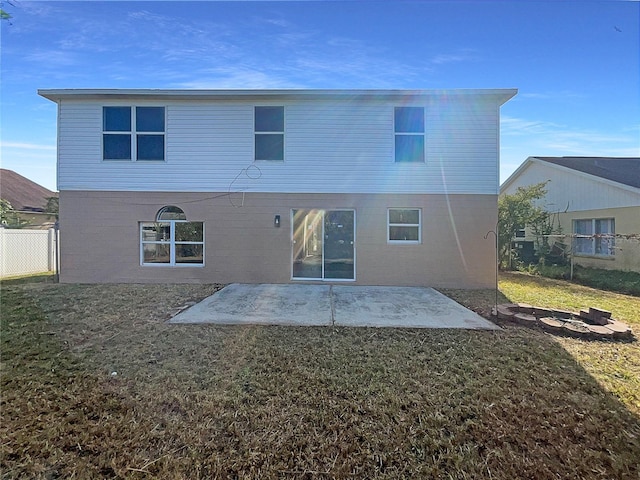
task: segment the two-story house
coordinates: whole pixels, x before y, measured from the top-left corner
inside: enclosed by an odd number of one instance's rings
[[[499,156],[499,107],[516,94],[516,89],[456,90],[83,90],[40,90],[39,95],[58,103],[58,186],[60,193],[61,280],[65,282],[215,282],[274,283],[335,281],[367,285],[414,285],[475,288],[494,286],[495,242],[485,234],[496,227]]]

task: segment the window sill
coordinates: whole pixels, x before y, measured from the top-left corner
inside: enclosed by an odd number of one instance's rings
[[[141,267],[162,268],[162,267],[167,268],[202,268],[206,265],[202,264],[162,264],[158,263],[156,264],[144,264],[144,263],[140,265]]]
[[[167,161],[165,160],[143,160],[121,159],[102,159],[101,162],[106,163],[141,163],[148,164],[146,163],[152,164],[167,163]]]

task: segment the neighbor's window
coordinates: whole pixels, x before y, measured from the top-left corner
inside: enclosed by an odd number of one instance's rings
[[[395,154],[395,162],[425,162],[425,115],[423,107],[395,107],[394,112]]]
[[[255,148],[255,160],[284,160],[284,106],[256,106],[254,112]]]
[[[156,222],[140,222],[140,248],[141,264],[145,266],[204,266],[204,222],[193,222],[187,221],[186,216],[180,208],[173,206],[162,207],[156,216]]]
[[[165,107],[149,106],[141,107],[119,106],[104,106],[103,111],[103,160],[154,161],[163,161],[165,157]]]
[[[421,209],[388,209],[388,243],[421,243]]]
[[[613,256],[615,251],[615,222],[613,218],[608,218],[604,219],[579,219],[573,221],[574,233],[576,236],[574,245],[575,253],[585,255]]]

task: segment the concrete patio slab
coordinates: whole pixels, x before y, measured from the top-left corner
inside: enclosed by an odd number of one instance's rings
[[[332,317],[329,285],[280,284],[230,284],[209,297],[172,318],[170,323],[202,323],[235,324],[297,325],[302,326],[332,326]]]
[[[290,284],[230,284],[206,299],[173,317],[169,323],[261,324],[266,325],[376,327],[425,328],[500,329],[495,325],[433,289],[420,287],[394,287]]]
[[[347,326],[422,328],[500,329],[497,326],[432,288],[412,287],[381,287],[375,286],[365,287],[333,286],[335,325]]]

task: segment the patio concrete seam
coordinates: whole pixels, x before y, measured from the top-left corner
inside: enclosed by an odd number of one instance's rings
[[[450,328],[481,329],[500,329],[495,325],[432,288],[412,287],[282,284],[234,284],[229,285],[195,305],[172,318],[170,323],[196,323],[243,324],[350,327]]]
[[[331,325],[335,327],[335,303],[334,298],[333,285],[329,285],[329,299],[330,305]]]

